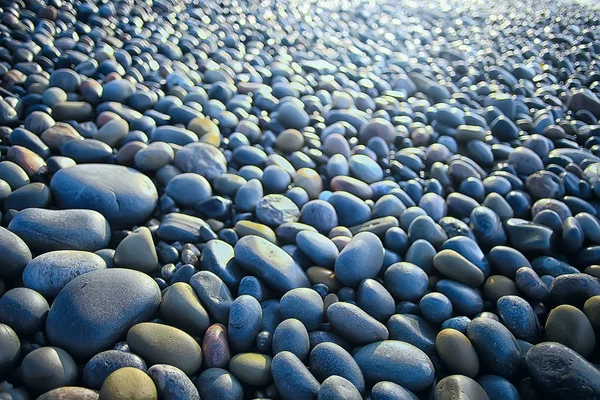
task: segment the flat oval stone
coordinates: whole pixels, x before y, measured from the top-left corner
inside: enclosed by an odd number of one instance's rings
[[[95,210],[103,214],[114,227],[125,227],[140,223],[146,220],[154,210],[158,197],[156,188],[149,178],[135,170],[120,166],[96,164],[86,164],[60,170],[53,177],[50,185],[54,197],[61,208],[82,208]]]
[[[494,320],[487,318],[476,318],[468,325],[467,332],[467,336],[475,348],[480,359],[481,364],[498,375],[508,378],[518,375],[521,369],[522,359],[520,348],[516,340],[510,331],[502,324]]]
[[[362,371],[367,382],[375,382],[388,381],[396,383],[412,391],[419,391],[426,388],[433,382],[435,373],[433,365],[429,357],[423,352],[414,346],[404,342],[392,340],[387,340],[369,344],[359,349],[354,355],[356,361]]]
[[[158,285],[148,276],[138,271],[117,269],[102,269],[86,273],[74,279],[64,287],[54,301],[47,318],[46,333],[50,342],[66,350],[75,357],[84,358],[89,357],[111,347],[136,323],[151,318],[160,303],[160,293]]]
[[[453,329],[444,329],[438,333],[435,343],[438,354],[450,372],[467,376],[473,378],[479,373],[479,358],[474,348],[469,340],[464,334],[457,330]]]
[[[260,237],[251,235],[241,238],[236,244],[234,248],[235,258],[239,265],[248,271],[254,274],[264,281],[267,285],[279,292],[285,292],[300,287],[310,287],[310,282],[304,271],[301,268],[286,252],[270,242]]]
[[[476,380],[486,392],[490,400],[519,400],[521,397],[516,387],[509,381],[497,375],[485,375]]]
[[[183,331],[173,327],[156,323],[144,322],[133,326],[127,333],[127,342],[132,351],[140,355],[149,365],[162,364],[166,364],[174,366],[180,369],[187,375],[192,375],[199,370],[202,362],[202,358],[201,349],[197,342],[189,335]]]
[[[466,400],[471,399],[490,400],[483,388],[474,380],[466,376],[460,375],[451,375],[439,381],[434,390],[434,400]]]
[[[27,264],[31,261],[32,257],[31,251],[26,244],[20,237],[3,227],[0,227],[0,278],[8,278],[21,275]]]
[[[233,400],[243,400],[244,394],[242,386],[240,382],[233,374],[226,370],[219,368],[210,368],[202,372],[203,373],[197,378],[196,384],[201,398],[207,399],[216,398],[214,399]]]
[[[187,375],[180,369],[171,365],[163,364],[157,364],[148,369],[147,374],[153,381],[156,387],[157,393],[161,399],[170,400],[182,399],[201,400],[197,389]]]
[[[132,353],[115,350],[107,350],[97,354],[88,361],[83,370],[83,380],[86,386],[95,389],[100,389],[107,377],[115,371],[121,368],[128,367],[136,368],[145,372],[147,370],[146,363],[138,356]]]
[[[23,272],[22,278],[25,286],[38,292],[44,296],[50,298],[54,298],[66,284],[75,278],[90,271],[106,268],[106,263],[101,257],[93,253],[89,252],[70,250],[63,250],[46,253],[38,256],[28,263]]]
[[[505,246],[496,246],[491,249],[487,257],[496,271],[501,274],[513,279],[518,269],[522,267],[532,267],[528,259],[519,251],[513,248]]]
[[[525,360],[528,369],[537,387],[542,388],[545,393],[562,398],[594,399],[600,392],[600,371],[576,352],[559,343],[553,342],[546,342],[536,345],[528,351]]]
[[[102,214],[92,210],[52,210],[33,208],[29,208],[18,213],[12,220],[8,228],[24,240],[27,245],[37,252],[45,252],[59,250],[76,250],[93,252],[100,249],[108,247],[111,237],[111,232],[109,224]]]
[[[583,312],[577,308],[570,305],[560,305],[552,310],[548,315],[545,326],[544,339],[545,341],[561,343],[579,353],[582,357],[587,358],[592,354],[596,345],[596,337],[592,326],[589,320]]]
[[[364,279],[376,277],[380,271],[383,263],[383,246],[380,239],[374,234],[369,232],[361,232],[352,238],[352,240],[346,245],[337,258],[335,262],[335,274],[340,283],[349,286],[356,286]]]
[[[320,387],[319,383],[314,377],[303,363],[294,354],[284,351],[274,355],[271,367],[271,371],[275,385],[280,395],[284,398],[292,400],[300,400],[310,398],[314,398],[317,394]]]
[[[389,336],[388,329],[381,323],[353,304],[341,302],[336,302],[327,308],[327,316],[330,323],[340,336],[357,345],[372,343],[376,341],[386,340]]]

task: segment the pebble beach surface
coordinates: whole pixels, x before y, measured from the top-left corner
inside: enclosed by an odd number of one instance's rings
[[[343,400],[493,400],[600,399],[600,15],[588,5],[549,1],[385,0],[315,1],[269,0],[0,0],[0,400],[200,400],[288,399]]]

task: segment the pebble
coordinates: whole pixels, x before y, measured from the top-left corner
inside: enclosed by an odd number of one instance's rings
[[[107,247],[111,237],[111,231],[108,222],[100,213],[90,210],[53,210],[30,208],[17,213],[8,226],[9,230],[18,235],[32,249],[38,252],[45,252],[59,250],[67,250],[94,251]]]
[[[511,378],[519,374],[521,369],[522,359],[521,352],[516,340],[510,331],[503,325],[499,322],[488,318],[476,318],[468,324],[467,335],[478,355],[482,366],[502,377]]]
[[[21,354],[21,344],[17,333],[9,326],[5,324],[0,324],[0,349],[2,350],[0,360],[0,378],[4,379],[7,374],[14,370]]]
[[[589,320],[583,312],[577,308],[570,305],[560,305],[550,311],[547,318],[544,331],[544,340],[548,342],[558,342],[570,348],[580,354],[582,357],[587,358],[592,354],[596,345],[596,338],[593,327]]]
[[[67,386],[55,389],[54,389],[45,393],[38,397],[38,399],[45,400],[73,399],[90,400],[97,400],[99,397],[99,393],[96,391],[81,387],[71,386]]]
[[[425,319],[417,315],[406,314],[395,314],[388,320],[386,325],[389,331],[389,335],[390,339],[401,341],[412,344],[430,356],[435,353],[435,338],[436,332],[432,325],[428,323]]]
[[[501,297],[497,301],[498,313],[503,323],[517,339],[526,341],[530,343],[538,343],[541,330],[539,321],[534,311],[529,303],[519,296],[510,295]]]
[[[543,342],[532,347],[525,357],[525,363],[537,387],[541,388],[544,393],[560,397],[568,397],[572,396],[583,399],[594,399],[600,391],[600,372],[590,363],[574,351],[559,343],[551,342]]]
[[[26,243],[18,236],[12,232],[0,226],[0,278],[8,278],[21,275],[26,266],[32,259],[32,255],[30,250]]]
[[[53,298],[57,296],[61,289],[73,279],[88,272],[106,268],[106,263],[101,257],[93,253],[81,251],[69,250],[63,250],[41,254],[28,263],[23,272],[22,278],[25,286],[36,291],[47,298]]]
[[[51,184],[52,193],[61,208],[68,208],[89,209],[98,211],[113,225],[119,227],[140,223],[147,219],[154,209],[158,198],[156,188],[150,179],[137,171],[120,166],[95,164],[86,164],[60,170],[52,177]]]
[[[221,324],[212,324],[206,331],[202,341],[201,348],[203,356],[203,366],[207,368],[222,368],[227,366],[231,358],[231,352],[227,336],[227,330],[225,326]]]
[[[247,295],[241,295],[234,300],[231,305],[229,315],[228,334],[233,352],[238,353],[249,350],[255,342],[261,326],[262,318],[262,309],[259,302],[254,297]]]
[[[434,266],[437,270],[449,278],[475,288],[480,286],[484,282],[485,276],[481,270],[460,254],[452,250],[441,250],[433,259]]]
[[[243,400],[243,389],[241,384],[236,377],[224,369],[218,368],[209,368],[202,372],[198,378],[196,384],[201,398],[217,398],[227,400]]]
[[[436,400],[474,399],[489,400],[489,398],[483,388],[474,380],[464,375],[451,375],[440,380],[435,387],[434,396]]]
[[[158,258],[151,233],[149,229],[145,227],[140,227],[123,239],[116,248],[114,256],[114,262],[119,266],[136,270],[147,273],[151,273],[157,269],[158,265]]]
[[[269,226],[278,226],[284,223],[295,222],[299,220],[300,216],[300,211],[294,202],[283,195],[271,194],[261,198],[256,205],[256,215],[260,221]]]
[[[308,332],[316,331],[323,321],[324,307],[323,299],[315,290],[308,288],[297,288],[289,291],[283,295],[279,303],[279,312],[284,319],[296,319],[303,323]]]
[[[132,351],[122,339],[131,326],[151,321],[200,346],[203,366],[188,378],[183,370],[155,383],[142,373],[152,398],[267,398],[324,397],[417,398],[472,397],[497,399],[577,396],[540,383],[532,369],[516,368],[516,348],[522,360],[553,328],[541,333],[540,322],[555,327],[564,307],[575,307],[565,341],[586,332],[581,351],[595,363],[595,299],[599,294],[600,225],[597,220],[600,189],[600,158],[597,123],[600,113],[595,17],[590,6],[579,4],[501,4],[501,14],[487,3],[379,2],[375,8],[360,0],[349,5],[273,3],[255,7],[211,0],[205,3],[120,1],[77,4],[52,0],[47,4],[8,2],[2,9],[3,39],[0,51],[0,138],[3,157],[0,161],[0,304],[20,289],[33,288],[7,313],[36,332],[24,333],[12,322],[22,356],[0,363],[11,364],[0,397],[34,398],[44,392],[19,378],[24,358],[47,345],[60,346],[81,364],[111,349]],[[416,388],[368,377],[360,391],[348,376],[318,377],[304,365],[308,351],[323,343],[337,343],[351,355],[388,338],[404,340],[425,352],[389,374],[390,380],[413,363],[427,369]],[[472,327],[485,322],[494,326],[478,330],[472,343],[481,371],[457,377],[435,346],[440,329],[453,328],[472,339]],[[99,398],[83,378],[43,394],[41,398]],[[248,373],[231,355],[256,354],[271,358],[277,352],[278,366],[256,361],[257,379],[235,377]],[[30,271],[57,253],[69,253],[38,279]],[[69,260],[74,252],[95,260],[90,271]],[[156,346],[161,354],[180,345],[170,337]],[[578,397],[595,399],[597,390]],[[539,368],[553,364],[536,358]],[[280,357],[288,349],[297,356]]]
[[[479,358],[473,346],[468,338],[464,334],[457,330],[453,329],[444,329],[437,334],[435,341],[436,349],[441,359],[451,373],[463,375],[472,378],[476,377],[479,371]]]
[[[211,317],[220,323],[224,324],[228,322],[230,308],[233,300],[230,290],[224,282],[216,275],[209,271],[201,271],[196,273],[189,279],[189,283],[193,288],[201,303],[206,309]]]
[[[423,352],[414,346],[405,342],[393,340],[387,340],[371,343],[361,348],[353,355],[356,361],[364,375],[366,382],[375,383],[383,381],[390,381],[414,392],[422,390],[431,384],[434,379],[434,367],[429,357]]]
[[[339,345],[332,342],[325,342],[315,345],[310,354],[310,370],[318,380],[323,382],[332,376],[338,376],[347,380],[361,393],[365,391],[365,383],[363,374],[355,360],[352,357],[352,355]]]
[[[133,352],[140,355],[150,366],[157,364],[167,364],[178,368],[186,374],[191,375],[195,374],[200,368],[202,361],[201,349],[197,342],[189,335],[182,330],[166,325],[149,322],[145,322],[134,325],[127,333],[127,343]],[[170,344],[167,349],[163,344],[167,342]]]
[[[45,323],[48,315],[49,305],[45,298],[40,293],[28,288],[17,287],[7,291],[0,298],[0,323],[7,325],[15,331],[19,336],[30,336],[43,329]]]
[[[490,400],[499,400],[504,399],[517,400],[521,398],[518,391],[514,385],[507,380],[496,375],[485,375],[477,379],[477,383],[484,389]]]
[[[188,284],[184,282],[176,282],[171,285],[163,295],[160,307],[160,313],[164,320],[177,327],[194,336],[201,337],[209,326],[209,316],[207,312],[196,295],[193,288]]]
[[[74,359],[67,352],[60,348],[47,346],[38,348],[32,351],[25,356],[21,364],[20,371],[20,375],[23,383],[37,392],[44,392],[65,386],[71,386],[77,381],[78,373],[77,366]]]
[[[369,315],[359,307],[349,303],[338,302],[329,306],[326,313],[331,326],[336,330],[339,335],[350,342],[358,345],[362,345],[379,341],[386,340],[389,336],[388,329],[381,323]]]
[[[233,357],[230,362],[229,367],[232,374],[243,383],[252,386],[265,386],[272,382],[273,378],[271,374],[272,368],[272,357],[266,355],[255,353],[242,353]]]
[[[135,399],[140,398],[154,400],[158,398],[157,393],[157,389],[152,380],[145,372],[136,368],[124,367],[113,372],[104,382],[100,391],[100,398],[109,400],[124,399]]]
[[[193,173],[183,173],[172,178],[168,183],[166,187],[166,193],[178,204],[184,208],[193,208],[198,203],[212,196],[212,189],[208,181],[203,176]]]
[[[375,384],[371,392],[371,396],[373,400],[390,400],[394,399],[401,400],[417,400],[418,398],[415,394],[403,387],[395,383],[387,381],[382,381]]]
[[[373,278],[379,274],[383,261],[383,246],[380,239],[374,234],[367,232],[362,232],[355,235],[340,253],[335,262],[335,271],[336,277],[340,283],[350,286],[356,286],[364,279]]]
[[[148,369],[147,374],[151,378],[155,385],[158,396],[167,400],[173,400],[183,398],[193,400],[199,400],[200,398],[198,391],[188,376],[180,369],[171,365],[165,364],[157,364]]]
[[[142,371],[146,372],[147,369],[146,364],[140,357],[132,353],[115,350],[107,350],[97,354],[86,363],[83,372],[83,380],[85,385],[93,389],[100,389],[108,376],[119,369],[127,367],[136,368]]]
[[[90,357],[113,346],[138,321],[150,319],[160,304],[160,291],[154,280],[141,272],[116,268],[95,270],[79,276],[68,283],[59,293],[53,302],[47,317],[46,332],[50,343],[61,347],[77,358]]]
[[[255,274],[265,282],[269,286],[275,290],[284,293],[290,290],[300,287],[309,287],[310,283],[305,273],[295,261],[285,252],[272,243],[264,239],[257,236],[250,235],[242,238],[238,241],[234,248],[235,258],[239,265],[247,271]]]
[[[319,383],[301,361],[294,354],[284,351],[275,355],[272,362],[271,369],[275,385],[278,391],[284,398],[295,399],[314,398],[318,393],[320,387]]]
[[[428,287],[429,283],[427,274],[420,267],[408,262],[393,263],[385,272],[384,277],[384,285],[390,292],[394,296],[402,300],[416,300],[421,298],[425,293]]]

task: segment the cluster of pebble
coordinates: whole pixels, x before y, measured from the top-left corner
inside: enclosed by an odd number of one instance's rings
[[[600,257],[600,15],[583,7],[550,1],[380,0],[320,1],[268,0],[0,0],[0,399],[206,399],[435,400],[600,399]]]

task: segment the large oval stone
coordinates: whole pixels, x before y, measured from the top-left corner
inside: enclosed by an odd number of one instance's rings
[[[76,250],[93,252],[108,246],[111,238],[111,231],[107,220],[98,212],[91,210],[50,210],[38,208],[29,208],[18,213],[12,220],[8,228],[22,239],[35,252],[39,253],[57,250]]]
[[[90,252],[64,250],[46,253],[38,256],[28,263],[23,272],[22,278],[25,286],[38,292],[44,296],[52,298],[56,296],[64,286],[76,277],[91,271],[106,268],[106,262],[99,256]]]
[[[144,222],[154,210],[158,197],[156,188],[150,179],[143,174],[133,169],[115,165],[93,164],[75,166],[61,170],[54,175],[50,184],[53,195],[60,208],[93,209],[103,214],[113,227],[120,228],[127,227]]]
[[[46,322],[46,332],[51,343],[68,351],[71,355],[81,358],[90,357],[113,346],[133,325],[151,318],[160,303],[161,299],[159,287],[152,278],[138,271],[114,268],[92,271],[73,279],[60,292],[53,303]]]

